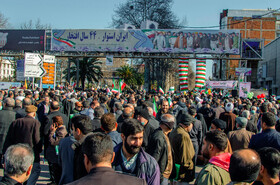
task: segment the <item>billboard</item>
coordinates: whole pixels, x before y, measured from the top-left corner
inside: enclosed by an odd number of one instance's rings
[[[19,82],[0,82],[0,89],[2,90],[9,89],[20,88],[21,87],[21,83]]]
[[[240,40],[240,30],[159,30],[150,30],[146,29],[140,30],[92,30],[88,29],[80,30],[52,30],[52,34],[51,51],[80,51],[85,52],[94,51],[103,52],[107,51],[118,52],[140,52],[149,53],[153,52],[158,53],[189,53],[212,54],[220,54],[224,53],[229,54],[239,54]]]
[[[247,98],[247,94],[250,93],[251,89],[251,82],[240,82],[239,85],[239,97]]]
[[[45,88],[49,88],[49,87],[54,89],[55,85],[56,69],[56,67],[55,56],[48,55],[44,55],[44,61],[43,66],[46,71],[46,73],[42,78],[42,87]]]
[[[237,81],[206,81],[206,87],[211,89],[215,88],[226,89],[236,89],[237,87]]]
[[[240,76],[242,74],[245,76],[251,76],[252,72],[252,68],[236,68],[235,71],[236,76]]]
[[[7,50],[20,51],[24,50],[29,51],[44,51],[45,39],[45,30],[4,30],[0,29],[0,50]]]
[[[24,81],[25,80],[24,73],[24,60],[18,60],[17,63],[16,79],[18,81]]]

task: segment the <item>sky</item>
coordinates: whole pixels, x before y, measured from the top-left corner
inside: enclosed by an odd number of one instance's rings
[[[109,28],[114,11],[120,3],[134,0],[82,0],[78,1],[70,0],[0,0],[0,12],[6,17],[7,17],[13,29],[19,28],[21,24],[30,20],[36,21],[39,18],[42,24],[50,24],[52,28],[57,29],[104,29]],[[210,26],[219,26],[219,13],[221,13],[223,9],[265,9],[269,8],[276,9],[280,8],[280,4],[279,0],[235,0],[233,1],[227,0],[173,0],[172,10],[179,19],[187,18],[187,26],[193,27]]]

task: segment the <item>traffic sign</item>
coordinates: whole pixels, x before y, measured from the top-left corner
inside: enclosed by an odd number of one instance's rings
[[[42,63],[42,58],[40,54],[34,53],[25,53],[25,65],[41,65]]]
[[[25,64],[24,71],[24,77],[43,77],[46,73],[46,72],[42,65],[42,58],[40,54],[34,53],[25,53],[25,59],[24,66]]]
[[[44,60],[43,65],[46,71],[46,74],[42,79],[43,88],[50,87],[52,88],[55,87],[55,81],[56,67],[55,56],[48,55],[44,55]]]
[[[42,77],[44,76],[46,72],[44,68],[41,66],[30,65],[26,65],[25,68],[25,77]]]

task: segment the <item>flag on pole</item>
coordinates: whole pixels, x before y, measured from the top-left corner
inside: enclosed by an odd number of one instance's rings
[[[157,111],[158,113],[157,107],[154,96],[153,98],[153,116],[156,117]]]
[[[107,94],[111,92],[109,88],[108,89],[108,86],[106,90]]]
[[[114,88],[110,91],[113,93],[118,93],[119,92],[118,89]]]
[[[115,79],[113,79],[112,89],[113,88],[115,87]]]
[[[159,86],[159,92],[163,94],[165,94],[163,89]]]
[[[26,90],[27,88],[27,83],[25,78],[25,83],[24,86]]]
[[[173,105],[172,101],[170,97],[168,97],[168,102],[170,107],[170,109]]]
[[[126,85],[127,84],[122,81],[124,80],[119,79],[119,92],[122,93],[122,91]]]

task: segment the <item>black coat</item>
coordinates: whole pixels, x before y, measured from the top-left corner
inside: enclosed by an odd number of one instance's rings
[[[163,177],[162,175],[166,168],[168,161],[168,148],[164,134],[161,128],[159,128],[154,131],[154,132],[150,137],[149,144],[147,147],[146,152],[156,159],[156,160],[158,163],[160,169],[161,179],[161,183],[163,179]]]
[[[148,145],[149,139],[152,134],[155,130],[157,128],[153,127],[149,122],[144,126],[144,131],[143,140],[142,147],[145,151]]]
[[[42,145],[40,137],[40,122],[32,117],[28,116],[25,116],[27,117],[17,119],[10,125],[4,145],[3,150],[3,154],[9,146],[20,143],[24,143],[29,144],[30,147],[33,148],[35,156],[35,162],[39,162],[40,160],[40,154],[42,151]]]
[[[13,179],[6,175],[3,175],[5,176],[1,179],[0,184],[1,185],[22,185],[22,184]]]
[[[99,168],[94,168],[90,171],[88,175],[80,179],[69,184],[68,185],[113,185],[111,184],[118,185],[124,185],[128,184],[133,185],[146,185],[146,183],[144,179],[142,179],[135,177],[118,173],[115,172],[112,168],[106,167],[97,167]]]
[[[3,148],[3,147],[6,137],[9,127],[14,120],[15,122],[16,117],[16,113],[11,109],[9,110],[1,110],[0,113],[0,153],[2,154],[1,152]]]
[[[82,145],[84,141],[87,136],[92,134],[94,133],[89,133],[80,140],[73,143],[72,146],[71,146],[74,151],[74,180],[77,180],[87,175],[88,174],[85,168],[84,163],[84,154],[82,150]]]

